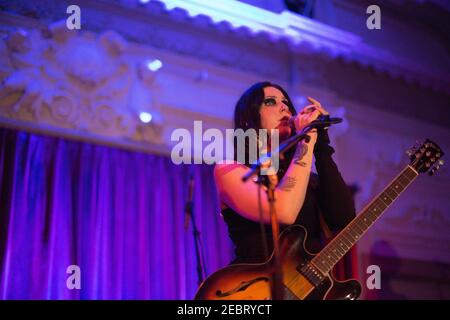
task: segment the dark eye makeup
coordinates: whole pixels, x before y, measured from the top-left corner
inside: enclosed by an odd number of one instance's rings
[[[267,106],[273,106],[277,104],[275,98],[266,98],[263,100],[263,104]],[[283,99],[282,102],[283,103],[287,106],[289,106],[289,103],[287,99]]]
[[[273,98],[267,98],[265,99],[264,99],[263,103],[265,104],[263,105],[270,106],[276,105],[276,100]]]

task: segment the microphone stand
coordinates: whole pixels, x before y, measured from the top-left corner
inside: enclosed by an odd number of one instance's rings
[[[280,145],[276,151],[272,154],[271,152],[264,156],[260,157],[257,161],[241,179],[245,182],[256,173],[258,176],[257,182],[262,184],[263,178],[268,179],[268,184],[267,197],[269,204],[271,227],[272,227],[273,249],[273,253],[274,265],[272,273],[271,294],[273,300],[283,300],[283,278],[280,253],[279,250],[279,225],[275,205],[275,189],[278,183],[278,178],[276,174],[261,176],[261,168],[274,156],[279,156],[302,140],[304,140],[308,143],[311,139],[307,134],[311,129],[322,127],[326,127],[342,121],[342,119],[336,118],[331,119],[328,117],[322,120],[314,121],[300,132],[290,138]]]
[[[185,217],[186,215],[185,224],[185,229],[187,229],[189,220],[188,219],[190,218],[192,225],[192,229],[195,247],[197,267],[198,285],[202,284],[205,274],[206,276],[206,267],[204,261],[204,257],[202,253],[201,246],[200,233],[197,227],[194,215],[194,203],[192,199],[193,187],[193,181],[190,181],[189,199],[186,203],[185,208]]]

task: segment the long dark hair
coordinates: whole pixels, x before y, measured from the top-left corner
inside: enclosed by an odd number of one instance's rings
[[[288,102],[288,107],[293,116],[294,115],[298,114],[289,96],[285,90],[279,85],[267,81],[256,83],[246,90],[239,99],[236,104],[234,112],[234,129],[242,129],[245,131],[249,129],[255,129],[257,133],[261,127],[261,120],[259,111],[264,99],[264,88],[269,87],[273,87],[281,91]],[[292,159],[295,149],[296,148],[292,148],[286,152],[284,159],[280,159],[280,164],[278,172],[278,177],[281,178],[284,174]],[[248,138],[245,141],[245,165],[250,166],[248,157],[249,147]],[[235,138],[234,143],[234,151],[235,161],[237,158],[237,144]],[[295,134],[294,129],[291,135]]]

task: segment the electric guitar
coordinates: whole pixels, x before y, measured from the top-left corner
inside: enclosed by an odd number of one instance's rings
[[[302,300],[307,299],[324,299],[328,300],[341,299],[357,299],[361,292],[361,284],[356,280],[338,281],[332,276],[331,271],[336,264],[399,196],[415,179],[419,174],[427,172],[431,175],[444,163],[440,159],[443,155],[442,150],[433,142],[427,139],[420,147],[414,147],[407,152],[411,161],[389,185],[374,199],[337,235],[317,254],[310,253],[305,247],[307,232],[303,226],[297,225],[288,226],[280,235],[279,243],[283,290],[282,299]],[[258,264],[235,264],[221,269],[210,275],[198,288],[195,299],[204,300],[264,300],[271,299],[271,286],[274,269],[274,258],[273,253],[267,262]]]

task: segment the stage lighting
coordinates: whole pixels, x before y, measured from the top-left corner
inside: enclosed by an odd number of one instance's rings
[[[153,72],[155,72],[159,70],[163,65],[161,61],[157,59],[150,61],[147,64],[147,68]]]
[[[152,119],[152,115],[150,113],[146,112],[141,112],[139,115],[140,120],[144,123],[149,123]]]

